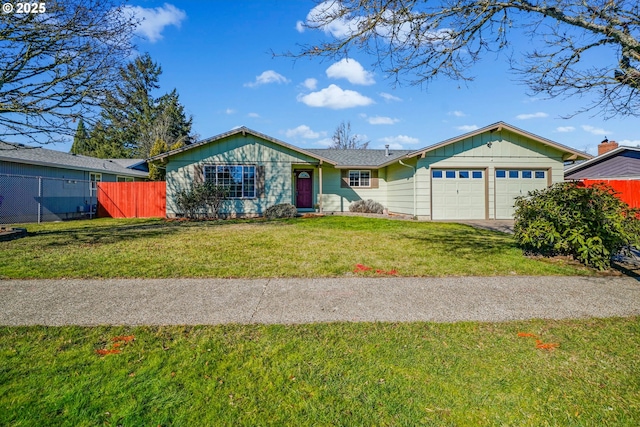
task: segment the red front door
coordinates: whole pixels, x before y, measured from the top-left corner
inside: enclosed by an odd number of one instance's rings
[[[312,184],[313,171],[309,170],[299,170],[295,172],[296,176],[296,208],[313,208],[313,182]]]

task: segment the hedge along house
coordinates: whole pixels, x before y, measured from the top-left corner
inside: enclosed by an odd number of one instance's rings
[[[230,188],[231,200],[225,214],[235,216],[260,216],[267,207],[281,203],[291,203],[301,211],[312,210],[316,207],[325,212],[345,212],[355,200],[372,199],[380,203],[391,213],[406,214],[421,219],[451,220],[468,219],[512,219],[514,198],[564,179],[563,168],[564,161],[590,159],[589,155],[519,129],[501,122],[419,150],[360,150],[302,149],[244,127],[239,128],[148,159],[167,169],[167,217],[181,215],[175,201],[176,192],[189,188],[195,182],[212,181]]]

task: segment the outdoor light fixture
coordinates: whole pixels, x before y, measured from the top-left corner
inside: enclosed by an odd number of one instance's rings
[[[486,144],[488,148],[491,148],[492,146],[492,142],[490,141]]]

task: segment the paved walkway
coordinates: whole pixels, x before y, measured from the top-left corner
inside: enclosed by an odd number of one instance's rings
[[[640,282],[633,278],[527,277],[392,278],[267,279],[245,280],[204,279],[132,280],[118,279],[96,280],[0,280],[0,325],[97,325],[101,324],[132,325],[218,324],[225,323],[300,323],[346,321],[501,321],[535,318],[578,318],[640,315]]]

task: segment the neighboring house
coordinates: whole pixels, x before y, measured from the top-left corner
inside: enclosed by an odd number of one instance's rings
[[[565,171],[565,180],[578,180],[590,184],[597,182],[605,182],[611,186],[620,193],[620,198],[633,207],[640,207],[640,147],[619,146],[615,141],[604,140],[598,147],[598,156],[584,162],[568,167]]]
[[[229,187],[232,196],[226,214],[245,216],[261,215],[267,207],[281,203],[292,203],[302,212],[316,207],[325,212],[345,212],[353,201],[370,198],[380,203],[391,213],[406,214],[421,219],[453,220],[460,219],[495,219],[512,218],[514,198],[564,179],[563,168],[564,161],[590,159],[590,155],[500,122],[419,150],[359,150],[303,149],[244,127],[239,128],[148,159],[167,169],[167,217],[181,215],[174,198],[178,191],[190,188],[193,183],[209,180]]]
[[[96,201],[97,182],[109,182],[142,180],[149,176],[145,161],[136,159],[121,159],[111,160],[71,154],[43,148],[0,142],[0,223],[31,222],[65,220],[91,214]]]

